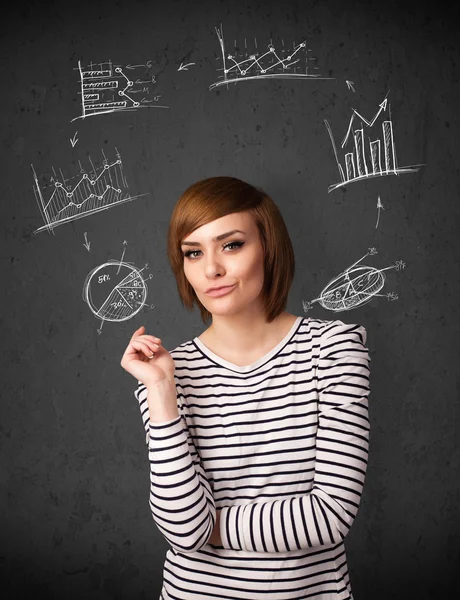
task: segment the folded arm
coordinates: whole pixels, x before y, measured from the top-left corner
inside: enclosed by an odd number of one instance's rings
[[[300,496],[288,496],[275,501],[261,502],[221,507],[219,531],[223,547],[229,549],[262,552],[284,552],[338,543],[346,536],[357,514],[364,483],[367,466],[369,441],[368,397],[369,393],[369,357],[366,345],[366,330],[358,325],[346,325],[340,321],[334,321],[325,328],[320,339],[320,349],[317,370],[319,396],[318,405],[318,424],[316,440],[316,459],[313,485],[310,493]]]

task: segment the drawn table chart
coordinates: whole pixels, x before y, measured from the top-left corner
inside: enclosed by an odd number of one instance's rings
[[[153,86],[157,83],[155,76],[149,73],[153,62],[148,60],[146,65],[116,65],[109,61],[83,66],[78,60],[78,68],[80,76],[80,90],[82,114],[74,118],[71,122],[77,119],[109,113],[130,111],[142,108],[170,108],[166,106],[157,104],[161,95],[154,93]]]

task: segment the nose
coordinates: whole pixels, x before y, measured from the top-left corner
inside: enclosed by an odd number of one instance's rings
[[[222,263],[219,259],[219,256],[215,253],[209,252],[205,259],[205,274],[207,278],[213,278],[219,275],[223,275],[225,271]]]

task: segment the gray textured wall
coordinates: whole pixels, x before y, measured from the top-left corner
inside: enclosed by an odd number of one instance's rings
[[[166,545],[151,519],[148,502],[149,473],[145,437],[133,391],[136,382],[118,364],[132,332],[143,324],[170,349],[203,331],[198,311],[188,314],[180,303],[165,252],[167,225],[174,203],[185,188],[198,179],[216,175],[235,175],[265,189],[280,207],[295,247],[297,270],[287,310],[304,315],[302,301],[315,298],[329,280],[374,247],[379,251],[365,263],[383,269],[401,258],[407,265],[403,271],[389,270],[382,294],[396,292],[396,302],[380,296],[364,306],[337,315],[315,304],[308,316],[357,322],[367,327],[372,359],[371,450],[368,474],[360,512],[346,542],[355,600],[453,598],[458,591],[460,511],[459,428],[459,224],[458,137],[459,77],[458,10],[441,1],[426,9],[418,2],[362,1],[170,2],[14,3],[3,10],[1,120],[2,399],[0,405],[1,501],[0,574],[8,598],[31,598],[40,592],[48,599],[158,598]],[[131,194],[148,194],[121,205],[34,235],[43,222],[34,196],[31,163],[43,185],[53,166],[70,176],[91,159],[114,156],[114,147],[120,151]],[[425,164],[417,173],[359,181],[328,193],[328,186],[338,179],[324,118],[341,139],[354,107],[369,119],[388,92],[399,164]],[[221,23],[228,40],[257,37],[258,42],[307,39],[322,74],[335,79],[321,81],[273,80],[250,81],[209,90],[217,75],[220,52],[215,30]],[[164,109],[157,108],[72,120],[81,113],[77,63],[108,60],[132,65],[151,61]],[[123,322],[100,324],[81,297],[85,276],[98,265],[121,256],[126,239],[125,259],[140,267],[149,262],[148,302],[156,305]],[[378,195],[385,209],[376,228]],[[186,71],[177,71],[181,63],[196,63]],[[84,246],[84,232],[91,244],[89,253]],[[69,140],[79,131],[74,149]]]

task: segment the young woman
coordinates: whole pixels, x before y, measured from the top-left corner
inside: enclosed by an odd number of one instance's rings
[[[168,352],[158,337],[146,333],[145,326],[134,332],[120,365],[139,381],[135,395],[139,400],[150,460],[150,507],[155,524],[170,545],[164,564],[161,600],[245,599],[252,600],[348,600],[352,598],[344,541],[357,513],[367,468],[369,433],[368,405],[369,385],[369,358],[364,327],[355,324],[300,317],[284,311],[294,274],[294,253],[282,216],[273,201],[261,190],[235,178],[216,177],[197,182],[184,192],[174,209],[168,233],[168,255],[184,307],[191,309],[197,303],[204,323],[211,319],[211,325],[200,335]]]

